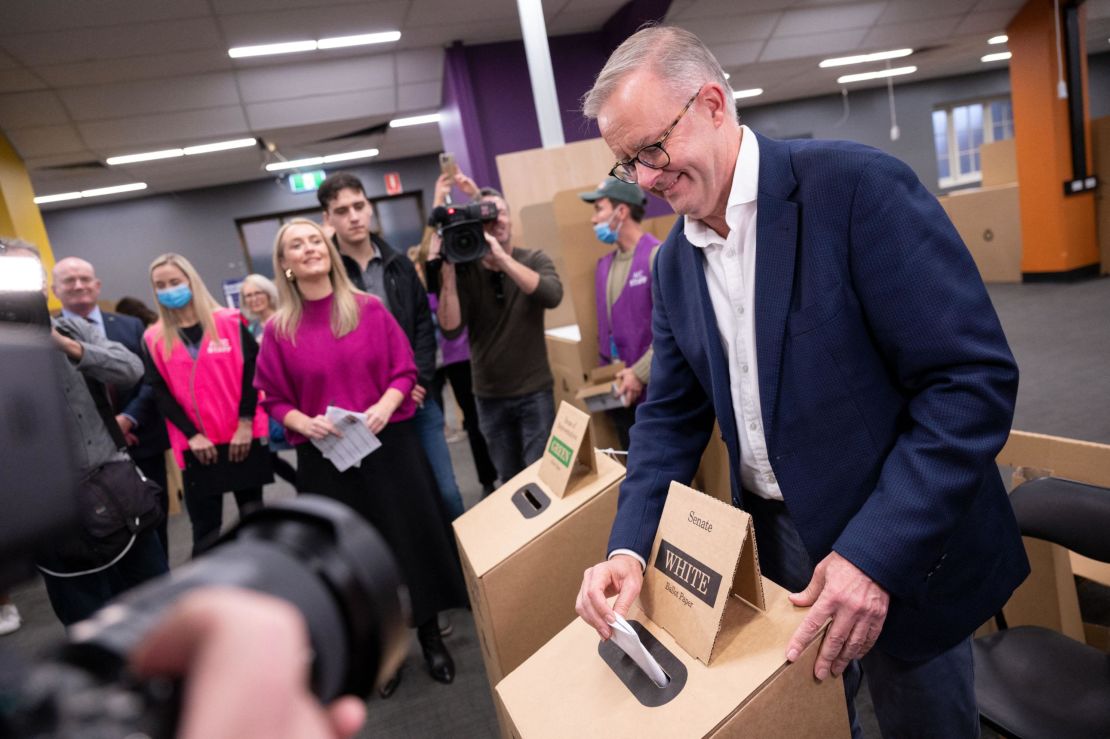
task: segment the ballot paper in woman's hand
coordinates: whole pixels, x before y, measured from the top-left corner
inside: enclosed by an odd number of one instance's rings
[[[360,463],[362,459],[381,446],[381,441],[366,427],[366,414],[329,406],[325,413],[325,417],[334,424],[342,436],[329,435],[319,440],[313,438],[312,443],[319,449],[324,457],[331,461],[338,471],[342,472]]]
[[[657,660],[653,657],[643,645],[638,635],[630,624],[619,614],[614,613],[615,621],[611,626],[612,635],[611,640],[635,662],[659,688],[668,685],[669,679]]]

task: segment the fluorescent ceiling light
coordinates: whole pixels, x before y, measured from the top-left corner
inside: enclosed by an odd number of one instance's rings
[[[1008,39],[1008,36],[1004,34],[992,37],[988,40],[988,44],[994,45],[1007,43]]]
[[[860,63],[864,63],[904,57],[913,53],[913,49],[909,48],[908,48],[852,56],[833,58],[824,60],[819,63],[819,68],[825,68],[841,66]]]
[[[842,84],[910,74],[918,71],[916,66],[902,67],[871,72],[846,75],[842,76],[837,79],[837,84]]]
[[[147,183],[139,182],[122,185],[91,189],[78,192],[72,192],[35,197],[33,202],[40,204],[95,197],[147,189]]]
[[[399,40],[402,36],[399,31],[380,32],[348,36],[327,38],[316,40],[304,40],[288,42],[229,48],[228,53],[231,58],[239,58],[313,51],[392,42]]]
[[[1008,51],[1004,52],[988,54],[981,57],[981,62],[990,62],[1008,60],[1012,57],[1012,52]]]
[[[764,90],[761,88],[753,88],[751,89],[747,89],[734,91],[734,99],[737,99],[753,97],[763,94]]]
[[[317,49],[317,42],[313,40],[298,41],[231,48],[227,51],[231,58],[239,58],[313,51]]]
[[[178,148],[172,149],[140,153],[110,157],[106,159],[106,163],[110,166],[114,166],[139,162],[171,158],[180,157],[184,155],[183,149]]]
[[[265,168],[271,172],[315,166],[332,163],[373,157],[379,155],[379,149],[369,149],[300,159],[267,164]]]
[[[401,39],[401,33],[397,31],[390,31],[386,32],[374,33],[320,39],[317,43],[317,48],[323,50],[328,49],[393,42]]]
[[[255,146],[257,142],[255,138],[244,138],[232,140],[186,147],[182,150],[185,156],[189,156]]]
[[[58,194],[36,197],[33,199],[35,204],[42,204],[77,199],[81,198],[82,196],[80,192],[68,192]]]
[[[430,114],[396,119],[390,121],[389,125],[391,128],[411,126],[439,122],[441,117],[439,113]]]

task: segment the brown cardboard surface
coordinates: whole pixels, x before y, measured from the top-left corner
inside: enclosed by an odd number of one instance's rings
[[[522,662],[575,617],[574,602],[585,569],[605,559],[609,532],[615,515],[619,483],[624,477],[624,466],[593,450],[597,471],[575,480],[572,489],[561,498],[547,490],[538,475],[540,462],[536,462],[453,522],[483,657],[491,686]],[[513,494],[529,482],[537,486],[548,495],[548,506],[535,517],[525,519],[512,500]]]
[[[685,688],[667,704],[653,709],[642,705],[598,656],[598,634],[578,618],[497,685],[496,693],[510,719],[512,736],[530,739],[574,737],[689,737],[749,735],[746,727],[750,721],[754,736],[766,736],[767,726],[783,727],[775,736],[833,737],[849,735],[842,683],[838,679],[817,683],[812,677],[812,663],[817,645],[816,641],[797,664],[789,665],[784,658],[785,646],[807,612],[788,603],[786,591],[764,578],[767,608],[763,614],[733,596],[738,608],[729,608],[719,636],[719,650],[709,667],[688,654],[666,630],[650,620],[636,604],[628,617],[638,621],[684,664],[688,672]],[[783,693],[791,693],[791,700],[775,700]],[[789,681],[777,690],[778,681]]]
[[[722,438],[719,426],[716,421],[709,441],[703,453],[700,464],[691,486],[708,494],[727,504],[732,505],[731,474],[727,449]]]
[[[998,463],[1015,467],[1033,467],[1041,469],[1055,476],[1104,487],[1110,487],[1110,445],[1036,433],[1013,430],[997,458]]]
[[[956,191],[939,200],[970,252],[985,282],[1021,282],[1022,239],[1019,212],[1018,187],[1015,183]]]
[[[1012,138],[989,143],[985,143],[979,146],[982,178],[981,183],[983,187],[1005,184],[1018,183],[1015,143]]]
[[[572,481],[590,475],[596,475],[597,469],[593,444],[590,432],[590,415],[563,401],[559,407],[551,432],[545,445],[543,457],[539,460],[538,477],[549,491],[561,498],[573,488]]]
[[[750,514],[672,481],[647,566],[640,598],[642,609],[653,621],[671,634],[686,652],[709,665],[728,610],[742,607],[733,594],[760,610],[765,606]]]

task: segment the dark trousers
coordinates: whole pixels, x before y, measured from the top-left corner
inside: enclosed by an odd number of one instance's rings
[[[916,662],[901,660],[874,648],[860,660],[853,660],[842,674],[853,738],[860,739],[863,735],[855,710],[854,701],[865,673],[882,736],[887,737],[930,739],[934,737],[961,739],[979,736],[978,712],[975,699],[972,655],[969,637],[932,659]],[[783,503],[764,499],[744,492],[744,507],[753,517],[759,560],[762,574],[792,592],[799,592],[807,586],[813,574],[814,565]]]
[[[485,439],[480,428],[478,414],[472,389],[471,365],[469,361],[451,363],[436,371],[433,393],[440,408],[444,408],[443,397],[443,388],[446,382],[450,382],[452,390],[464,417],[464,425],[479,481],[484,488],[492,488],[497,478],[497,471],[490,457]]]
[[[223,500],[224,494],[206,494],[190,493],[186,485],[185,502],[192,529],[192,556],[195,557],[206,549],[219,535],[222,525]],[[241,516],[258,506],[262,506],[263,498],[262,488],[251,488],[233,492]]]
[[[296,486],[296,470],[292,465],[279,455],[277,450],[271,450],[270,454],[271,460],[271,464],[274,474],[287,482],[291,485]]]
[[[553,425],[555,416],[553,395],[550,389],[520,396],[505,398],[476,398],[480,426],[487,443],[491,458],[503,483],[542,457],[545,443]]]
[[[168,529],[169,505],[166,460],[164,453],[141,458],[132,458],[145,477],[158,484],[161,490],[158,499],[164,515],[160,524],[156,529],[167,563],[169,558],[168,549]]]
[[[632,407],[611,409],[608,413],[614,425],[618,438],[621,450],[627,451],[629,449],[630,437],[630,431],[635,421],[635,406]]]
[[[151,528],[137,537],[130,551],[118,563],[100,572],[68,578],[58,577],[43,573],[48,598],[55,613],[64,626],[86,619],[114,598],[131,588],[168,571],[167,562],[157,533]]]

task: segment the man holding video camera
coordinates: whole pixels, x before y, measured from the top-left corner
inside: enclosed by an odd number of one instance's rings
[[[478,190],[478,202],[496,206],[496,216],[483,224],[487,251],[478,260],[456,265],[449,257],[441,260],[438,320],[444,336],[451,339],[467,329],[470,341],[473,384],[481,430],[502,484],[542,456],[544,444],[554,421],[553,378],[548,364],[544,334],[544,311],[560,305],[564,290],[551,259],[542,252],[513,247],[509,206],[499,191],[489,187]],[[429,255],[431,260],[439,259],[441,236],[434,236]],[[448,226],[442,229],[442,239],[449,239]]]

